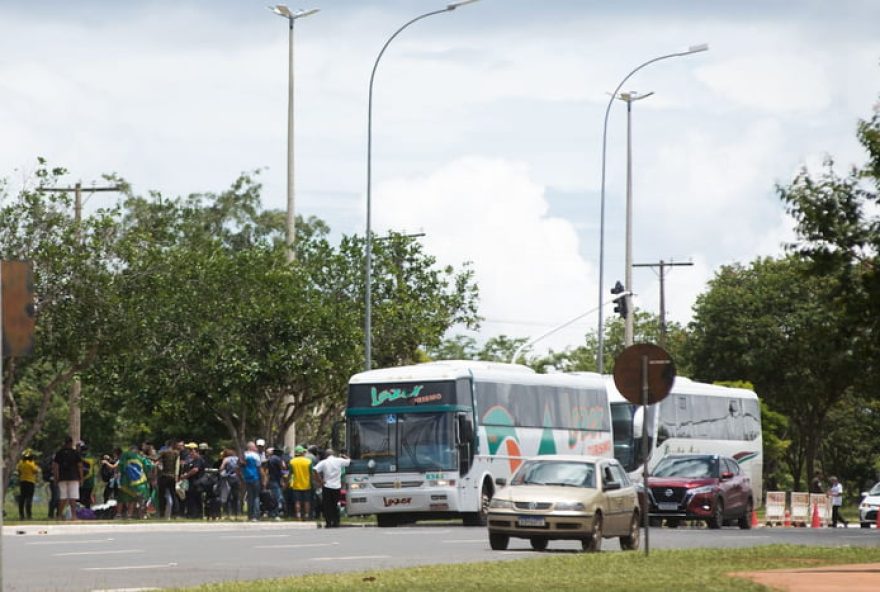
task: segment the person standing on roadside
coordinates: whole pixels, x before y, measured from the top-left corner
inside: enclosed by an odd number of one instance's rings
[[[47,454],[41,462],[41,470],[44,481],[47,483],[49,491],[48,510],[48,518],[52,519],[56,517],[59,501],[59,491],[57,483],[55,479],[53,467],[54,463],[54,457]]]
[[[246,449],[243,460],[239,463],[242,479],[244,482],[247,496],[248,510],[248,517],[250,521],[259,521],[260,515],[260,503],[259,501],[260,493],[265,482],[265,475],[261,460],[256,445],[253,441],[249,441],[246,445]]]
[[[848,522],[840,515],[840,511],[843,501],[843,486],[838,480],[836,476],[831,476],[830,479],[831,486],[828,492],[832,502],[832,528],[837,528],[837,523],[842,522],[844,527],[848,527]]]
[[[176,487],[179,476],[180,456],[173,439],[167,441],[166,448],[159,455],[158,496],[158,508],[160,517],[167,519],[178,513],[174,511],[177,504]]]
[[[296,446],[294,453],[294,458],[290,460],[290,489],[292,493],[292,518],[303,521],[308,520],[311,516],[312,486],[312,471],[313,463],[306,454],[306,449],[302,446]]]
[[[338,458],[332,449],[328,448],[325,453],[326,457],[314,467],[313,476],[317,482],[318,486],[322,488],[322,506],[326,528],[340,527],[340,516],[338,504],[342,485],[341,481],[343,469],[350,465],[350,459],[342,453]]]
[[[76,521],[77,500],[80,494],[79,489],[83,479],[83,461],[81,456],[74,446],[73,438],[67,435],[63,447],[56,452],[53,463],[53,475],[59,489],[59,498],[57,514],[59,520],[64,520],[65,507],[69,507],[72,521]]]
[[[189,459],[181,479],[188,479],[188,486],[185,497],[186,509],[186,517],[190,519],[203,519],[204,502],[202,484],[200,480],[205,472],[206,466],[204,460],[200,455],[197,444],[190,442],[185,447],[190,451]]]
[[[284,512],[285,501],[283,493],[283,487],[282,483],[285,466],[282,457],[284,451],[280,448],[269,448],[266,466],[268,488],[275,502],[275,507],[269,513],[269,517],[276,521],[281,520],[281,516]]]
[[[810,493],[817,494],[821,494],[827,492],[822,481],[820,471],[816,470],[813,478],[810,485]]]
[[[32,520],[32,502],[40,469],[34,459],[33,451],[27,448],[17,466],[17,470],[19,481],[19,504],[18,502],[20,520]]]

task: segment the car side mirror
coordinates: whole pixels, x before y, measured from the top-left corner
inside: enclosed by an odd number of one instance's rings
[[[501,487],[502,487],[506,486],[507,482],[508,481],[504,478],[500,478],[500,477],[495,479],[495,484]]]
[[[721,480],[728,480],[732,478],[733,478],[734,474],[731,472],[727,471],[721,473]]]
[[[617,490],[621,489],[621,483],[613,481],[611,482],[606,482],[603,488],[607,491]]]

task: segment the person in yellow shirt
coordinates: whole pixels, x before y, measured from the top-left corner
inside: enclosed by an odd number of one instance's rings
[[[290,468],[290,487],[292,491],[294,505],[293,518],[305,521],[309,518],[311,510],[312,484],[311,474],[312,472],[312,465],[311,460],[305,455],[306,449],[301,446],[297,446],[294,451],[295,455],[289,462]]]
[[[32,519],[32,504],[37,480],[40,472],[40,468],[35,461],[33,453],[30,449],[25,450],[22,458],[17,465],[17,469],[19,480],[19,512],[20,520],[28,520]]]

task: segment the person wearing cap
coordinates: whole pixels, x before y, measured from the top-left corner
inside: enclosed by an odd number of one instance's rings
[[[248,510],[248,517],[250,521],[259,521],[260,515],[260,507],[259,498],[261,490],[265,483],[265,472],[257,450],[257,446],[252,440],[246,443],[246,449],[243,460],[239,464],[241,476],[244,483],[247,496]]]
[[[275,503],[274,508],[269,509],[269,517],[277,521],[281,520],[281,515],[285,513],[285,506],[284,489],[283,485],[285,469],[285,464],[283,460],[283,449],[279,447],[267,448],[268,456],[265,464],[267,477],[268,489]]]
[[[198,446],[199,453],[202,458],[205,462],[206,467],[212,467],[213,465],[211,454],[212,450],[208,443],[204,442],[200,442]]]
[[[267,459],[265,447],[265,439],[260,438],[255,441],[256,446],[256,450],[260,458],[261,463],[265,463]]]
[[[18,503],[20,520],[32,520],[32,503],[38,477],[40,472],[40,468],[35,461],[32,449],[26,449],[21,459],[17,465],[17,471],[19,479],[19,498]]]
[[[205,460],[201,457],[197,443],[190,442],[186,446],[190,451],[189,459],[181,475],[181,479],[188,479],[188,486],[185,497],[186,513],[186,517],[192,519],[199,519],[203,518],[203,506],[204,500],[200,480],[206,469]]]
[[[312,482],[312,462],[306,454],[306,449],[302,446],[295,446],[294,456],[289,462],[290,470],[289,488],[292,493],[293,505],[293,517],[298,520],[305,521],[311,516]]]
[[[325,453],[325,458],[314,466],[313,475],[318,486],[322,488],[322,507],[326,528],[340,527],[340,514],[338,504],[340,497],[342,485],[342,474],[345,467],[349,466],[351,460],[342,453],[338,458],[333,450],[328,448]]]

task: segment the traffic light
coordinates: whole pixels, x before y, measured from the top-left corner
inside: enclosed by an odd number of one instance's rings
[[[613,299],[615,303],[614,312],[618,313],[620,317],[626,319],[628,312],[627,303],[625,295],[620,295]],[[625,290],[624,286],[622,285],[620,281],[617,281],[614,287],[609,291],[614,295],[622,294]]]

